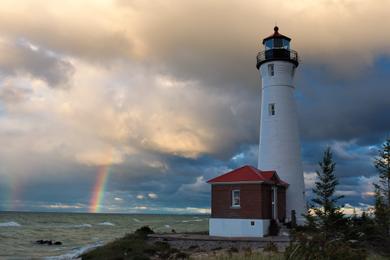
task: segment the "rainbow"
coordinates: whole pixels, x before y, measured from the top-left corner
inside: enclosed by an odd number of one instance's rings
[[[22,194],[23,180],[21,179],[17,180],[11,176],[9,178],[5,177],[3,180],[6,185],[7,183],[5,190],[4,188],[5,204],[4,203],[3,206],[4,210],[9,211],[15,211],[19,209],[20,205],[20,198]]]
[[[98,169],[97,177],[92,193],[89,210],[90,213],[96,213],[100,212],[102,202],[104,198],[105,189],[108,179],[110,171],[110,169],[109,165],[104,165],[106,166],[99,166]]]

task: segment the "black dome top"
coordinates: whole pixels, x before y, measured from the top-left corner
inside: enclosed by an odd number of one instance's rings
[[[280,38],[285,39],[289,41],[291,41],[291,38],[288,37],[283,35],[278,32],[280,27],[276,26],[274,28],[274,33],[271,35],[265,38],[264,38],[262,43],[264,44],[265,42],[266,41],[272,38]]]

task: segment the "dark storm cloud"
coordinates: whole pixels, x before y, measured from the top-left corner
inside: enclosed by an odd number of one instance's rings
[[[71,63],[59,57],[54,54],[34,46],[27,42],[21,41],[19,42],[0,42],[0,71],[2,78],[6,78],[10,76],[24,75],[28,75],[32,77],[46,81],[49,86],[53,87],[64,86],[72,75],[74,71],[74,68]]]
[[[368,68],[362,73],[352,78],[348,79],[339,77],[335,78],[327,72],[317,66],[310,67],[306,65],[303,69],[297,83],[299,92],[298,101],[299,115],[302,132],[302,138],[310,140],[349,140],[356,139],[364,144],[374,144],[379,142],[384,139],[390,128],[390,114],[386,112],[390,105],[390,101],[388,97],[389,90],[388,77],[390,70],[390,60],[386,59],[382,59],[377,61],[372,67]]]
[[[382,1],[375,6],[368,2],[340,1],[295,1],[280,3],[268,1],[155,1],[151,2],[139,1],[47,1],[35,0],[17,4],[13,1],[3,1],[0,8],[1,52],[0,66],[4,77],[28,77],[45,81],[51,86],[61,86],[69,82],[72,87],[65,91],[27,87],[34,81],[18,86],[5,82],[0,91],[1,104],[18,103],[6,108],[0,119],[3,148],[0,152],[1,177],[11,178],[9,183],[25,181],[25,205],[35,202],[52,209],[85,210],[96,180],[97,166],[111,164],[105,206],[107,210],[134,210],[143,207],[209,207],[208,179],[244,164],[256,165],[260,108],[260,79],[255,66],[256,53],[262,49],[261,39],[271,33],[276,19],[281,32],[293,38],[293,46],[303,58],[297,73],[297,94],[305,173],[314,172],[326,146],[330,145],[334,150],[341,191],[349,195],[350,203],[368,202],[369,198],[353,194],[354,188],[366,192],[374,172],[369,159],[374,155],[370,147],[378,144],[390,128],[388,78],[390,63],[386,56],[390,51],[390,38],[383,23],[388,17],[388,2]]]

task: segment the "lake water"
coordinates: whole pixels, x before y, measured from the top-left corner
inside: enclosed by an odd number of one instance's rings
[[[72,259],[89,248],[98,246],[132,232],[142,226],[148,225],[156,232],[171,232],[173,228],[177,232],[195,232],[208,230],[208,216],[200,215],[149,215],[127,214],[101,214],[79,213],[38,213],[16,212],[0,212],[0,259]],[[34,242],[41,239],[46,240],[61,241],[62,245],[57,246],[39,245]]]

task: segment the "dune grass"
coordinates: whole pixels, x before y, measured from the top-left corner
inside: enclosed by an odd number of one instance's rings
[[[190,259],[197,260],[283,260],[285,259],[282,253],[264,253],[256,252],[258,253],[253,253],[249,255],[244,253],[230,254],[215,256],[210,256],[203,258],[194,258],[190,257]]]
[[[129,259],[136,260],[144,260],[149,259],[152,257],[157,257],[161,259],[188,259],[188,255],[174,248],[171,248],[169,244],[165,242],[156,242],[152,244],[147,243],[147,235],[154,232],[148,227],[142,227],[133,233],[125,236],[123,238],[117,239],[103,246],[97,248],[80,256],[82,260],[94,260],[121,259],[125,260]]]
[[[215,260],[280,260],[285,259],[284,254],[280,252],[276,252],[277,248],[271,246],[264,248],[265,252],[252,251],[251,249],[239,250],[237,248],[223,249],[222,248],[209,252],[204,252],[204,256],[182,252],[176,248],[172,248],[168,243],[160,241],[153,243],[149,242],[147,236],[153,232],[149,227],[142,227],[133,233],[125,236],[123,238],[117,239],[103,246],[94,249],[80,256],[84,260],[96,259],[97,260],[104,259],[127,260],[168,259],[189,259],[204,260],[208,259]],[[383,260],[388,258],[372,253],[365,259],[370,260]]]

